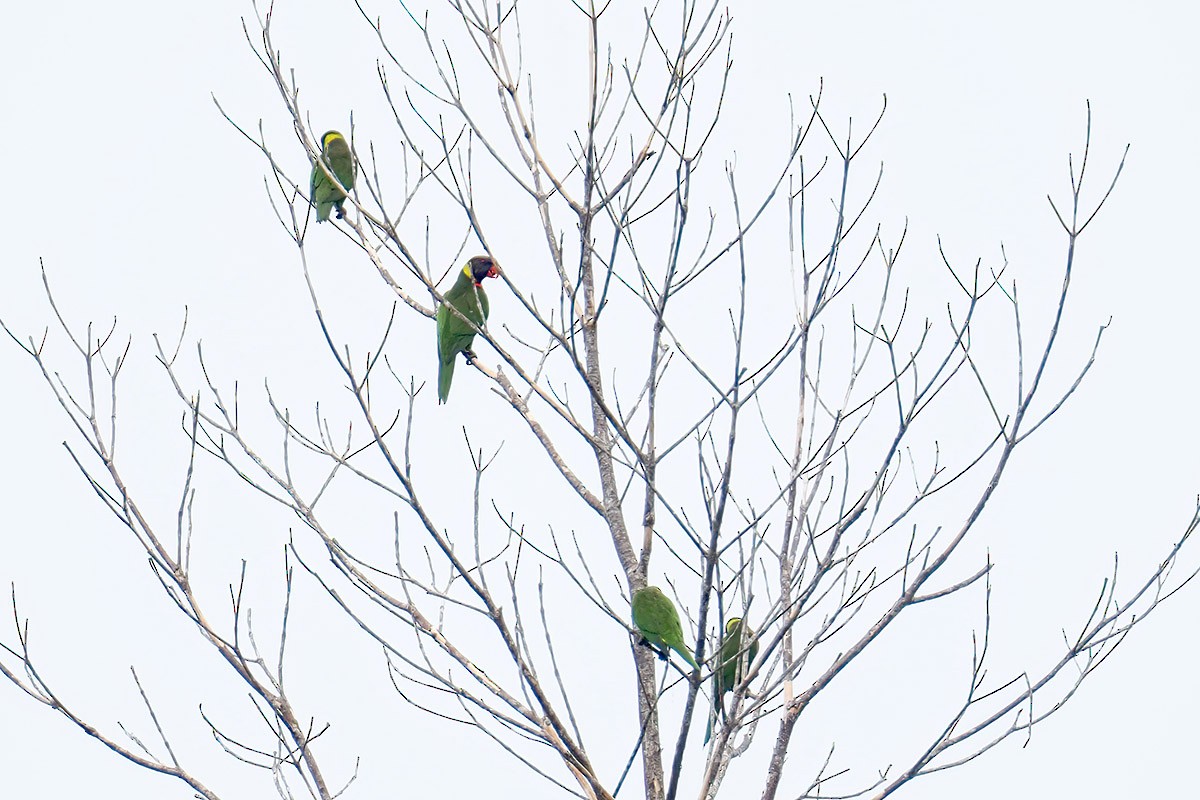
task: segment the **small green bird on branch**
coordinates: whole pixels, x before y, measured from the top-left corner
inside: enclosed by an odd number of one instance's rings
[[[684,641],[679,615],[671,600],[656,586],[647,586],[635,592],[632,599],[632,614],[634,623],[642,636],[641,643],[655,649],[661,660],[667,660],[666,648],[674,649],[694,669],[700,669]]]
[[[733,690],[743,679],[749,666],[757,657],[759,650],[759,643],[753,630],[738,617],[732,617],[727,622],[718,653],[719,663],[713,674],[713,695],[714,711],[710,716],[705,739],[706,744],[711,737],[714,716],[719,716],[724,721],[725,715],[723,695]],[[749,639],[749,647],[743,643]]]
[[[438,380],[438,392],[439,404],[447,402],[452,382],[456,359],[459,353],[463,353],[469,365],[476,356],[471,349],[477,328],[483,325],[490,312],[489,300],[482,286],[483,279],[498,277],[501,269],[490,256],[473,256],[460,272],[454,285],[443,295],[444,301],[436,310],[437,349],[439,361]]]
[[[321,138],[321,159],[313,164],[310,180],[310,198],[316,210],[317,223],[329,220],[331,211],[336,207],[338,219],[344,219],[344,209],[343,204],[349,190],[353,189],[356,177],[356,168],[350,148],[345,138],[340,132],[332,130],[326,132]],[[338,182],[332,181],[321,165],[322,161]]]

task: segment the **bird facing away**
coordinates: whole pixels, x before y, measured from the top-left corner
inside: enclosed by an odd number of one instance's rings
[[[328,131],[321,138],[321,160],[342,186],[336,185],[322,169],[319,162],[314,162],[310,180],[310,198],[315,207],[318,222],[327,221],[333,208],[337,208],[337,218],[341,220],[344,216],[343,202],[346,197],[346,190],[353,189],[356,176],[356,168],[350,148],[345,138],[337,131]]]
[[[673,648],[694,669],[699,669],[684,640],[679,616],[671,600],[657,587],[647,586],[635,592],[632,599],[632,614],[634,623],[643,637],[642,642],[658,650],[660,659],[667,660],[667,655],[663,648]]]
[[[455,283],[444,295],[444,301],[438,308],[436,314],[437,347],[439,360],[438,381],[439,404],[447,402],[452,380],[457,354],[464,353],[469,364],[475,356],[471,349],[476,332],[472,325],[480,328],[488,317],[490,309],[487,296],[482,286],[482,279],[499,276],[500,268],[490,256],[474,256],[461,270]],[[454,313],[450,306],[457,310],[459,314]]]
[[[727,621],[724,634],[719,651],[720,665],[714,672],[714,698],[723,715],[722,697],[724,693],[731,692],[744,676],[746,669],[758,655],[759,647],[754,631],[744,624],[742,618],[734,617]],[[750,645],[744,649],[743,632],[746,638],[750,640]]]
[[[707,744],[711,737],[714,719],[718,714],[723,720],[725,717],[723,695],[733,690],[742,679],[748,666],[754,661],[759,651],[759,643],[753,630],[744,625],[741,618],[735,617],[727,621],[724,634],[719,649],[719,665],[713,672],[713,698],[714,708],[709,717],[704,743]],[[744,650],[743,632],[751,644]]]

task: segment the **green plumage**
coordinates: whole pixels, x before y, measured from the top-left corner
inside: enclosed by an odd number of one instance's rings
[[[316,209],[317,222],[329,220],[331,211],[336,207],[338,220],[344,217],[343,203],[346,196],[346,190],[353,189],[356,176],[356,168],[350,148],[345,138],[338,131],[328,131],[321,138],[322,160],[341,185],[341,188],[329,178],[318,162],[314,162],[310,180],[310,198]]]
[[[719,665],[713,672],[713,692],[714,714],[710,716],[705,743],[710,740],[712,728],[712,717],[718,714],[724,719],[723,695],[733,690],[742,679],[746,670],[759,654],[759,644],[754,631],[744,624],[742,618],[734,617],[727,621],[724,634],[719,649]],[[743,637],[749,640],[749,647],[745,645]]]
[[[732,691],[741,680],[747,667],[754,661],[759,651],[759,643],[753,630],[744,625],[741,618],[734,617],[727,622],[724,636],[719,651],[720,665],[714,672],[714,699],[723,714],[722,694]],[[743,653],[743,630],[750,643]]]
[[[634,623],[639,630],[645,642],[659,650],[660,658],[666,660],[665,648],[672,648],[694,669],[699,669],[684,640],[679,616],[671,600],[657,587],[647,586],[635,592],[632,599],[632,614]]]
[[[481,284],[484,278],[499,276],[500,269],[493,259],[487,256],[474,256],[461,270],[455,283],[444,295],[444,301],[438,308],[436,314],[437,346],[439,362],[438,379],[439,404],[447,402],[456,360],[459,353],[465,354],[469,364],[474,357],[471,347],[476,332],[471,323],[480,328],[488,317],[490,309],[487,296]],[[450,306],[457,310],[462,316],[453,312]]]

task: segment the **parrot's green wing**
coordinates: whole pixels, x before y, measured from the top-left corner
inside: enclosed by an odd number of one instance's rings
[[[449,328],[453,315],[449,312],[448,305],[444,303],[438,307],[436,314],[437,346],[439,364],[438,369],[438,392],[439,404],[447,402],[453,375],[457,352],[454,348]]]
[[[330,142],[327,153],[328,162],[333,173],[341,185],[348,189],[354,189],[356,177],[356,169],[351,151],[348,144],[344,139],[339,137]]]
[[[333,189],[328,178],[322,170],[318,162],[314,162],[310,182],[310,197],[315,208],[318,222],[328,221],[333,206]]]

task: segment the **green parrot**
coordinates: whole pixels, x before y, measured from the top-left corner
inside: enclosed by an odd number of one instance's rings
[[[759,644],[754,631],[744,624],[742,618],[734,617],[727,621],[724,634],[719,649],[719,665],[713,672],[713,689],[714,715],[718,714],[724,719],[723,695],[733,690],[742,679],[748,667],[758,655]],[[705,743],[710,739],[712,727],[712,715],[710,718]],[[743,633],[750,641],[749,647],[744,646]]]
[[[755,632],[743,623],[742,618],[735,617],[728,619],[719,652],[721,666],[716,669],[713,676],[714,682],[714,697],[723,712],[721,701],[723,694],[732,691],[742,678],[746,669],[758,655],[759,643],[755,637]],[[743,653],[743,629],[747,638],[752,640]]]
[[[330,130],[321,137],[322,159],[327,167],[347,191],[353,189],[356,176],[356,168],[349,145],[341,133]],[[321,168],[320,163],[314,162],[310,180],[310,198],[316,209],[317,222],[329,220],[331,210],[336,206],[338,219],[342,219],[344,215],[343,202],[347,193],[332,181]]]
[[[632,614],[634,623],[642,635],[642,642],[657,650],[661,659],[666,660],[667,655],[664,649],[668,647],[675,650],[694,669],[699,669],[684,640],[679,616],[671,600],[657,587],[649,586],[635,591],[632,600]]]
[[[490,256],[474,256],[461,270],[455,283],[444,295],[444,302],[437,308],[436,317],[437,345],[439,362],[438,381],[439,404],[447,402],[453,376],[456,358],[459,353],[464,353],[469,364],[475,356],[470,349],[476,332],[467,320],[481,327],[489,314],[489,302],[481,281],[489,277],[497,277],[500,273],[500,268]],[[453,312],[449,305],[458,310],[466,320]]]

